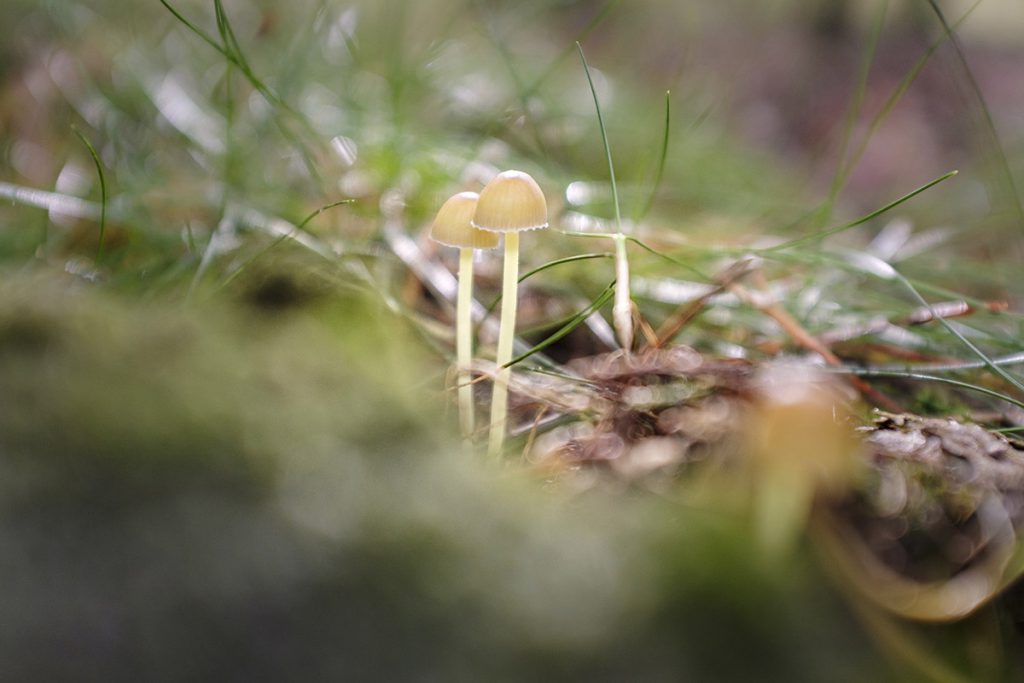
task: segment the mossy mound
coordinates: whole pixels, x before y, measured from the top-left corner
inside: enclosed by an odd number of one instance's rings
[[[405,323],[351,289],[331,288],[269,313],[244,292],[267,278],[248,280],[232,308],[186,307],[169,302],[128,303],[70,282],[19,276],[0,283],[0,575],[0,678],[7,680],[816,680],[905,680],[909,673],[880,659],[870,639],[808,558],[795,558],[783,568],[759,561],[740,519],[650,496],[596,491],[571,498],[518,474],[477,462],[449,441],[441,394],[424,383],[442,372],[417,353]]]

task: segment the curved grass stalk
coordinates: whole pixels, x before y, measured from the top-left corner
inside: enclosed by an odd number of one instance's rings
[[[850,222],[822,231],[791,240],[768,248],[750,250],[758,253],[770,253],[784,250],[810,242],[816,242],[866,223],[939,184],[957,175],[959,171],[953,170],[941,176],[906,194],[884,206]]]
[[[616,221],[616,232],[609,236],[615,241],[615,270],[616,276],[613,309],[613,323],[619,342],[626,354],[631,353],[634,335],[628,254],[626,248],[626,236],[623,229],[619,196],[610,146],[597,92],[581,44],[577,41],[576,46],[584,69],[595,107],[601,136],[607,159]]]
[[[953,47],[958,60],[963,68],[968,84],[978,103],[1001,170],[1005,178],[1014,210],[1020,223],[1024,228],[1024,207],[1013,171],[990,109],[977,79],[967,60],[965,52],[955,31],[962,19],[950,25],[943,12],[935,0],[926,1],[940,22]],[[969,10],[967,14],[971,13],[980,2],[979,0]]]
[[[77,127],[72,126],[73,131],[86,147],[91,157],[97,172],[100,186],[101,195],[98,243],[96,259],[98,264],[102,259],[104,250],[107,206],[107,189],[105,173],[97,151],[93,145]]]
[[[587,253],[557,259],[550,261],[527,272],[518,278],[518,285],[534,275],[556,266],[571,262],[601,258],[613,258],[613,254],[605,253]],[[503,298],[503,294],[499,294],[487,307],[477,327],[477,334],[487,317],[491,315]]]
[[[864,368],[826,368],[826,372],[870,378],[898,378],[945,384],[982,394],[1011,404],[1024,409],[1024,402],[1016,399],[1006,394],[978,385],[946,377],[916,372],[910,372],[906,371]]]
[[[612,298],[616,284],[612,281],[588,307],[571,317],[565,325],[544,340],[513,359],[503,367],[508,367],[522,361],[549,346],[567,335],[584,322],[588,316],[601,308]]]
[[[663,134],[658,164],[655,176],[651,186],[647,201],[634,216],[634,223],[638,223],[645,218],[653,206],[660,186],[663,179],[667,158],[670,135],[671,111],[671,91],[665,91],[665,113]]]

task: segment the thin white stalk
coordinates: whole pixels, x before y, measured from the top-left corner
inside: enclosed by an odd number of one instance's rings
[[[508,385],[512,368],[502,367],[510,362],[512,358],[517,306],[518,262],[519,254],[519,232],[507,232],[504,237],[503,292],[501,306],[501,320],[496,359],[498,369],[494,382],[491,411],[488,453],[491,457],[497,457],[501,453],[507,426]]]
[[[634,333],[632,303],[630,289],[630,275],[629,264],[626,249],[626,239],[621,230],[614,236],[615,248],[616,281],[613,308],[613,321],[619,342],[627,355],[632,351]]]
[[[458,289],[456,327],[457,362],[458,368],[458,394],[460,425],[464,439],[470,440],[475,430],[475,416],[473,394],[473,387],[470,383],[471,377],[469,370],[472,359],[472,327],[471,314],[473,279],[473,263],[474,249],[461,247],[458,277]]]

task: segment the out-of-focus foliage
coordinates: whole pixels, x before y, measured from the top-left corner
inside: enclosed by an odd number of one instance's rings
[[[778,680],[872,680],[886,670],[833,593],[802,563],[789,575],[758,564],[739,521],[670,503],[597,495],[581,500],[543,492],[519,478],[501,477],[464,455],[439,429],[439,406],[411,400],[409,387],[430,371],[412,347],[408,326],[369,300],[325,286],[318,297],[267,307],[265,288],[279,286],[290,276],[265,273],[240,286],[241,309],[190,314],[162,304],[128,305],[50,279],[7,279],[0,305],[0,446],[2,455],[0,592],[5,608],[0,645],[0,670],[5,678],[40,680],[300,679],[305,680],[443,678],[513,680],[551,675],[580,680],[678,677],[735,678],[770,670]]]

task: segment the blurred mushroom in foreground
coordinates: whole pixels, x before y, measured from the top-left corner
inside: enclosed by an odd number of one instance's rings
[[[805,527],[816,495],[837,496],[847,489],[854,477],[856,444],[852,428],[847,418],[849,395],[834,379],[813,367],[793,364],[772,364],[762,369],[755,383],[755,397],[747,432],[753,495],[752,502],[756,534],[764,550],[771,555],[780,556],[793,548],[798,537]]]

